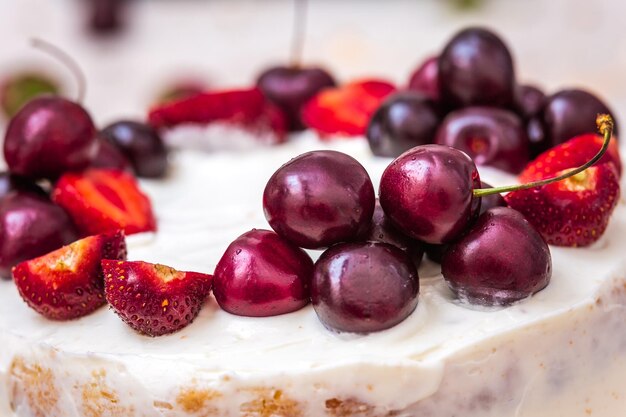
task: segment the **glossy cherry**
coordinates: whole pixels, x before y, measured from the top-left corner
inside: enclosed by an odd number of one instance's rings
[[[100,136],[117,147],[130,162],[137,176],[151,178],[159,178],[166,174],[168,165],[167,160],[167,150],[162,139],[156,130],[152,127],[146,124],[140,122],[124,120],[126,121],[119,121],[109,125],[100,132]]]
[[[4,145],[4,155],[9,168],[13,173],[35,178],[43,178],[57,179],[63,172],[81,170],[90,164],[97,150],[96,131],[92,120],[90,116],[81,105],[60,97],[39,97],[28,102],[15,116],[10,122],[7,128]]]
[[[416,266],[420,265],[424,252],[424,244],[416,240],[410,238],[399,231],[386,216],[382,207],[377,199],[370,229],[364,240],[368,241],[386,243],[397,247],[407,252],[414,261]]]
[[[455,35],[445,47],[438,60],[439,76],[439,86],[442,102],[453,108],[473,105],[506,106],[512,103],[514,95],[515,81],[515,74],[513,60],[507,47],[501,39],[494,33],[484,28],[468,28]]]
[[[489,210],[478,219],[476,223],[460,241],[453,243],[443,256],[442,265],[442,274],[453,292],[462,300],[481,305],[505,305],[530,296],[546,287],[550,280],[552,271],[550,251],[545,241],[524,216],[515,210],[503,207],[498,207]]]
[[[237,315],[261,317],[278,315],[296,311],[308,304],[313,268],[313,262],[306,252],[285,240],[272,231],[253,229],[239,237],[229,245],[217,266],[214,274],[213,289],[216,300],[224,310]]]
[[[392,327],[406,319],[415,309],[418,303],[419,283],[417,271],[413,263],[406,253],[393,245],[377,242],[367,243],[347,243],[336,245],[324,252],[316,263],[312,283],[312,304],[319,318],[327,328],[340,332],[367,333],[379,331]]]
[[[337,84],[331,75],[324,69],[315,67],[305,68],[297,66],[288,67],[284,66],[277,66],[264,71],[259,77],[257,81],[257,85],[269,100],[283,110],[288,119],[290,130],[300,130],[304,128],[303,124],[300,117],[300,111],[304,103],[306,102],[324,88],[333,87]]]
[[[396,157],[405,151],[415,146],[433,143],[437,127],[440,121],[439,113],[434,102],[421,93],[413,92],[402,92],[390,96],[374,114],[370,121],[366,135],[371,149],[375,155],[389,157]]]
[[[436,55],[425,60],[412,74],[409,81],[409,89],[420,92],[426,95],[430,98],[435,101],[439,100],[440,97],[438,75],[439,77],[438,58]]]
[[[468,107],[448,114],[437,131],[436,143],[457,148],[468,154],[477,165],[489,165],[511,173],[519,173],[529,161],[529,148],[528,139],[524,126],[519,118],[513,113],[502,109],[483,107]]]
[[[393,161],[382,174],[379,193],[380,203],[388,217],[399,230],[413,238],[432,244],[447,243],[457,239],[466,228],[471,224],[478,214],[481,200],[473,197],[472,190],[480,187],[480,178],[475,165],[466,154],[454,148],[440,145],[423,145],[409,150]]]
[[[348,155],[334,151],[313,151],[301,155],[293,159],[277,170],[269,180],[264,191],[263,202],[265,216],[271,226],[279,235],[301,247],[312,249],[324,248],[336,243],[355,240],[365,235],[369,229],[375,205],[375,195],[372,183],[367,172],[360,163]]]
[[[11,268],[18,263],[42,255],[74,241],[78,238],[78,234],[69,217],[62,208],[52,203],[45,197],[36,194],[13,191],[4,196],[0,201],[0,278],[11,278]]]
[[[596,133],[596,127],[594,122],[597,114],[614,114],[602,100],[589,92],[578,89],[569,89],[560,91],[548,97],[541,115],[541,120],[543,127],[543,137],[537,138],[538,144],[538,151],[544,151],[552,147],[565,142],[574,137],[586,133]],[[619,137],[618,124],[614,122],[614,134]]]

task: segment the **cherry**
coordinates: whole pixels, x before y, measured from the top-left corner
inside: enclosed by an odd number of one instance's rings
[[[479,165],[489,165],[511,173],[519,173],[529,161],[529,149],[528,138],[521,120],[513,113],[502,109],[483,107],[468,107],[448,114],[439,128],[436,139],[436,143],[455,147],[465,152]]]
[[[309,291],[313,270],[313,262],[306,252],[283,239],[272,231],[253,229],[239,237],[229,245],[216,267],[213,284],[213,289],[216,300],[224,310],[237,315],[261,317],[278,315],[296,311],[309,303]]]
[[[481,215],[488,210],[495,207],[507,207],[507,203],[501,194],[492,194],[482,197],[481,198],[481,204],[480,208],[479,215]],[[492,188],[491,185],[481,180],[481,188],[484,189]]]
[[[78,234],[69,217],[62,208],[52,203],[45,197],[31,193],[13,191],[4,196],[0,201],[0,278],[11,278],[11,268],[18,263],[42,255],[78,239]]]
[[[263,203],[265,216],[271,226],[279,235],[301,247],[312,249],[324,248],[336,243],[355,240],[365,235],[369,229],[375,205],[375,195],[372,183],[366,171],[360,163],[348,155],[334,151],[313,151],[301,155],[291,160],[276,171],[269,180],[264,190]]]
[[[546,96],[544,92],[536,86],[530,85],[519,85],[516,90],[514,107],[519,115],[525,119],[529,119],[540,113],[546,101]]]
[[[587,91],[577,89],[561,90],[547,98],[541,117],[544,132],[543,137],[538,137],[537,151],[543,151],[560,144],[576,136],[586,133],[594,133],[596,129],[593,122],[597,114],[614,114],[602,100]],[[613,131],[618,136],[618,128],[616,123]]]
[[[380,203],[386,214],[395,226],[410,237],[432,244],[447,243],[457,239],[464,230],[471,224],[478,214],[481,200],[473,198],[472,189],[480,187],[479,174],[472,160],[464,153],[454,148],[438,145],[422,145],[409,150],[393,161],[384,171],[381,179],[379,193]]]
[[[4,150],[5,158],[11,172],[29,177],[54,179],[67,171],[82,170],[90,164],[97,150],[96,131],[90,115],[78,104],[60,97],[39,97],[28,102],[15,116],[10,122],[5,135]]]
[[[393,327],[408,317],[415,309],[418,303],[419,284],[418,273],[413,263],[406,253],[394,246],[378,242],[346,243],[336,245],[324,252],[315,264],[311,290],[313,306],[320,320],[327,328],[340,332],[367,333],[379,331]]]
[[[434,56],[425,60],[411,75],[408,88],[422,93],[426,95],[434,101],[438,101],[440,97],[438,76],[439,78],[438,56]]]
[[[167,171],[167,150],[162,139],[156,130],[147,124],[129,120],[115,122],[104,128],[100,133],[101,136],[119,149],[129,160],[137,176],[151,178],[158,178],[164,176]]]
[[[513,60],[507,47],[499,37],[490,31],[483,28],[468,28],[455,35],[445,47],[438,60],[439,76],[439,86],[442,102],[451,107],[461,107],[473,105],[506,106],[512,103],[514,95],[515,77]]]
[[[510,208],[496,207],[485,212],[463,238],[449,247],[442,258],[442,274],[453,292],[462,300],[467,300],[471,303],[485,305],[506,305],[534,294],[547,286],[551,277],[551,256],[547,243],[522,214]]]
[[[385,214],[380,204],[378,199],[377,199],[370,229],[368,234],[364,240],[368,241],[386,243],[397,247],[408,253],[414,261],[416,267],[419,267],[424,253],[424,244],[408,237],[401,233],[390,221]]]
[[[97,168],[107,168],[125,171],[129,171],[131,168],[130,162],[122,152],[113,144],[109,140],[98,137],[98,150],[90,167]]]
[[[388,98],[374,114],[370,121],[366,135],[371,149],[376,156],[395,157],[414,146],[432,143],[440,120],[436,105],[424,95],[414,92],[404,92],[395,94]]]
[[[268,99],[282,109],[287,117],[289,124],[289,129],[292,131],[302,130],[304,126],[300,116],[300,110],[305,103],[320,91],[325,88],[334,87],[336,84],[332,76],[324,69],[312,67],[308,68],[278,66],[269,69],[262,73],[257,81],[257,85]]]
[[[25,104],[32,99],[40,95],[49,94],[53,95],[58,94],[59,90],[57,82],[42,74],[31,72],[17,74],[4,81],[0,89],[0,106],[5,115],[12,118],[19,110]]]
[[[37,194],[41,196],[47,196],[47,192],[30,179],[25,177],[21,177],[7,172],[0,172],[0,198],[14,191]]]
[[[127,0],[89,0],[89,4],[90,8],[89,13],[89,27],[94,33],[101,34],[107,34],[116,32],[123,27],[123,17],[124,7]]]

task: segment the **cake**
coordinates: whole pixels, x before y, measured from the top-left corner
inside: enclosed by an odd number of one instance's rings
[[[83,262],[85,243],[73,243],[36,259],[14,259],[13,281],[0,281],[0,415],[10,417],[225,417],[495,417],[620,416],[626,409],[626,331],[623,324],[626,313],[626,206],[618,197],[621,165],[610,116],[599,117],[602,137],[589,134],[587,115],[577,114],[561,124],[576,131],[559,130],[559,123],[543,123],[543,137],[530,143],[526,130],[538,116],[561,111],[555,103],[560,99],[591,113],[609,113],[604,104],[588,93],[570,89],[546,99],[541,91],[530,89],[530,104],[513,95],[513,62],[500,40],[485,29],[469,29],[455,36],[435,63],[451,83],[439,83],[431,70],[423,71],[429,96],[409,93],[394,94],[394,85],[375,79],[337,86],[326,72],[292,69],[266,72],[255,89],[203,93],[161,106],[149,114],[150,125],[124,121],[99,131],[108,148],[94,144],[96,128],[82,106],[61,98],[35,98],[22,108],[7,130],[5,155],[11,174],[54,179],[51,205],[68,213],[63,240],[102,241],[104,234],[115,231],[116,244],[96,252],[97,262]],[[299,243],[280,228],[268,207],[267,184],[292,161],[319,150],[339,151],[352,166],[367,171],[369,188],[379,190],[381,209],[400,232],[430,244],[450,244],[441,263],[384,242],[358,232],[322,242],[306,235]],[[419,263],[419,299],[416,290],[400,317],[371,327],[341,328],[320,313],[315,287],[321,260],[314,265],[298,247],[305,247],[314,260],[347,247],[341,245],[371,245],[395,253],[417,287],[415,268]],[[280,313],[228,309],[219,297],[216,281],[234,238],[268,223],[276,232],[267,232],[310,261],[312,272],[299,301]],[[470,168],[479,163],[480,178],[473,172],[466,179],[472,188],[453,191],[469,197],[462,231],[455,222],[437,236],[414,222],[402,225],[384,196],[389,170],[422,150],[434,158],[441,151],[446,165],[460,157]],[[483,220],[511,212],[547,259],[526,259],[524,252],[509,264],[541,263],[540,281],[521,289],[492,282],[491,293],[477,295],[471,283],[456,281],[447,267],[453,254]],[[127,260],[149,262],[166,275],[158,285],[185,280],[177,271],[195,271],[204,288],[184,294],[203,303],[179,325],[159,329],[130,314],[148,314],[129,299],[116,299],[130,280],[123,276],[112,279],[114,265],[127,265]],[[568,178],[564,189],[548,190],[549,185],[535,186],[539,197],[527,198],[520,186],[505,197],[511,208],[496,208],[479,218],[474,194],[481,180],[495,187],[568,175],[595,155],[602,142],[610,149],[588,173]],[[459,87],[458,70],[441,64],[454,54],[455,45],[469,41],[490,48],[504,71],[494,75],[477,64],[473,77],[492,77],[490,88]],[[418,129],[388,134],[375,125],[393,124],[391,108],[399,103],[405,115],[418,111]],[[94,287],[68,287],[59,308],[56,292],[64,277],[85,274],[76,264],[88,269]],[[141,131],[152,147],[138,149],[119,139],[125,129]],[[42,129],[28,129],[29,117],[42,111],[52,114]],[[362,217],[369,227],[372,214],[364,204],[345,216]],[[518,106],[515,111],[472,107],[486,98],[499,107]],[[557,204],[572,196],[580,197],[575,214]],[[439,101],[467,108],[449,111],[443,123]],[[172,299],[164,298],[152,316],[163,318]],[[41,279],[52,294],[31,290],[31,279]],[[155,129],[159,129],[173,150],[168,157]],[[450,132],[469,122],[470,136]],[[123,222],[114,213],[114,207],[129,210]],[[352,287],[379,302],[376,292]],[[445,193],[437,196],[441,207],[449,205]],[[302,91],[295,87],[304,79],[312,82]],[[403,199],[418,199],[417,193],[404,192]],[[552,139],[548,153],[543,151],[545,137]],[[39,193],[33,182],[28,190],[11,192]],[[526,279],[508,271],[504,279]],[[292,88],[284,101],[283,81]],[[373,192],[364,197],[374,208]],[[553,228],[556,216],[565,226]],[[129,170],[140,178],[138,186]]]
[[[105,308],[77,321],[56,323],[40,317],[22,302],[12,282],[0,282],[0,415],[19,417],[96,416],[257,416],[453,416],[618,416],[626,407],[622,376],[626,373],[626,331],[623,326],[626,301],[626,266],[623,255],[626,226],[626,208],[621,202],[604,237],[590,249],[552,248],[554,273],[551,285],[528,300],[507,308],[471,309],[454,301],[435,264],[425,261],[420,270],[422,284],[419,307],[406,321],[388,331],[362,336],[335,334],[321,326],[311,306],[294,313],[268,318],[241,318],[221,311],[212,298],[192,325],[173,335],[152,339],[136,334]],[[185,149],[173,155],[172,177],[161,181],[143,181],[142,185],[152,200],[160,223],[159,232],[128,236],[129,258],[163,263],[185,269],[211,272],[232,237],[265,223],[260,205],[262,188],[273,171],[290,158],[310,149],[329,148],[346,152],[363,163],[376,183],[389,160],[372,156],[364,140],[321,142],[309,131],[284,146],[250,153],[201,153]],[[493,184],[509,183],[513,177],[493,169],[482,168],[481,177]],[[229,183],[206,180],[217,176],[232,179]]]

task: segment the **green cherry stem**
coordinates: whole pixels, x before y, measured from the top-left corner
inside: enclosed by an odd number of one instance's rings
[[[48,42],[34,37],[31,41],[31,45],[35,48],[41,50],[59,61],[72,72],[77,82],[78,88],[76,100],[77,103],[82,103],[84,100],[86,92],[86,79],[82,70],[76,61],[67,53],[58,47]]]
[[[603,136],[603,143],[601,148],[597,154],[585,164],[555,177],[527,183],[508,186],[488,188],[484,189],[473,189],[473,197],[482,197],[490,195],[533,188],[564,180],[580,173],[593,165],[602,158],[608,148],[612,136],[613,126],[613,121],[610,115],[606,114],[599,114],[596,119],[596,123],[598,130]]]
[[[291,53],[290,55],[292,67],[297,68],[300,66],[302,57],[302,52],[304,45],[304,41],[306,30],[307,0],[294,0],[294,14],[292,34]]]

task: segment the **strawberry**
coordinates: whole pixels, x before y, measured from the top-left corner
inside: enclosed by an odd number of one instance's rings
[[[540,187],[510,192],[504,197],[508,205],[524,214],[528,221],[535,226],[549,244],[560,246],[587,246],[597,241],[605,231],[610,217],[618,201],[620,193],[618,174],[613,163],[603,163],[592,167],[563,181],[556,182]],[[563,171],[554,173],[560,175]]]
[[[142,262],[129,262],[110,260],[102,260],[102,266],[105,277],[105,287],[106,299],[114,310],[130,327],[143,334],[154,337],[176,332],[190,324],[198,315],[202,306],[209,294],[212,282],[212,275],[193,272],[180,272],[167,266]]]
[[[573,138],[566,142],[548,150],[538,156],[535,160],[528,164],[519,177],[521,182],[525,183],[552,177],[559,171],[580,166],[584,164],[600,151],[603,141],[603,137],[595,134],[584,134]],[[613,162],[620,177],[622,169],[620,159],[618,143],[615,137],[613,137],[607,151],[598,163],[609,162]]]
[[[372,115],[388,95],[395,91],[395,87],[388,82],[377,80],[365,80],[354,82],[335,88],[331,88],[323,90],[306,103],[302,110],[302,119],[307,126],[316,130],[321,136],[334,134],[351,136],[364,135]]]
[[[53,320],[70,320],[85,316],[105,304],[103,272],[101,266],[101,259],[116,259],[121,260],[126,258],[126,245],[123,231],[97,235],[84,238],[47,254],[18,264],[13,269],[13,279],[23,299],[29,306],[42,315]]]
[[[226,122],[248,130],[256,136],[274,143],[280,143],[286,141],[287,122],[283,113],[274,105],[267,100],[258,88],[243,90],[233,90],[203,93],[160,105],[151,110],[148,117],[151,125],[158,129],[172,128],[181,125],[208,125],[214,122]]]
[[[123,229],[126,234],[130,234],[156,230],[156,222],[149,199],[142,192],[133,176],[125,172],[112,169],[90,169],[81,173],[66,173],[58,181],[52,193],[52,200],[65,209],[70,215],[79,229],[83,234],[88,235]]]

